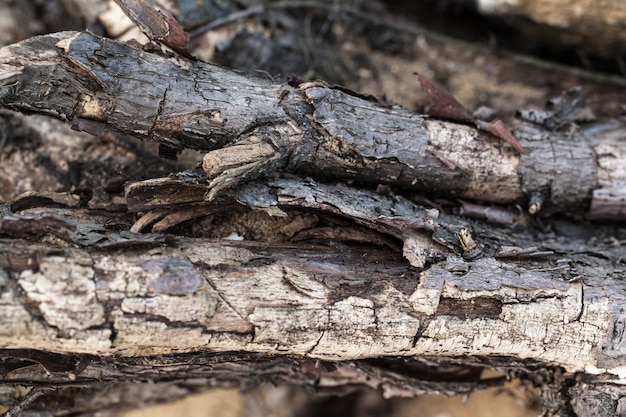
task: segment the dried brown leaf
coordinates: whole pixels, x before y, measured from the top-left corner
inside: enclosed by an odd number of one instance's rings
[[[476,119],[476,124],[479,129],[487,132],[508,143],[516,150],[520,153],[524,155],[525,150],[512,134],[511,134],[502,121],[498,119],[493,122],[484,122]]]
[[[468,110],[461,104],[444,88],[430,81],[424,76],[420,74],[416,74],[418,78],[421,87],[424,92],[430,99],[430,105],[427,110],[427,114],[434,117],[458,122],[467,123],[472,122],[474,119]]]

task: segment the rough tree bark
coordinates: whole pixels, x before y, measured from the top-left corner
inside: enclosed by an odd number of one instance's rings
[[[343,178],[373,184],[387,184],[413,190],[434,190],[438,195],[476,199],[492,203],[509,204],[526,199],[536,212],[545,205],[553,205],[558,211],[587,212],[593,218],[621,219],[625,211],[623,194],[626,177],[622,170],[626,153],[620,140],[621,123],[604,129],[588,138],[586,132],[551,132],[528,123],[518,127],[516,134],[528,151],[523,159],[488,134],[469,126],[429,119],[368,97],[316,82],[287,86],[247,77],[210,65],[173,57],[168,59],[87,33],[60,33],[4,48],[2,70],[4,107],[23,111],[43,113],[73,122],[73,127],[96,135],[111,132],[158,140],[163,154],[171,156],[181,149],[188,148],[210,151],[204,159],[203,170],[211,177],[210,188],[203,200],[209,200],[219,191],[243,180],[280,170],[333,178]]]
[[[514,132],[527,152],[521,156],[504,143],[470,126],[426,118],[378,100],[317,82],[283,85],[176,57],[149,52],[86,33],[63,33],[33,39],[0,50],[0,94],[4,107],[30,113],[42,113],[71,122],[75,128],[99,135],[110,132],[158,140],[167,156],[189,147],[207,152],[201,167],[172,176],[127,184],[125,201],[130,211],[143,213],[129,232],[113,210],[93,211],[72,194],[32,193],[5,203],[0,224],[0,309],[4,322],[0,333],[2,382],[66,388],[46,395],[71,410],[97,410],[99,405],[74,394],[72,404],[62,402],[76,386],[94,390],[118,381],[153,379],[189,392],[201,386],[229,386],[266,380],[295,382],[336,393],[355,385],[382,388],[388,396],[433,392],[466,392],[502,381],[480,378],[482,368],[501,369],[523,375],[542,387],[545,411],[552,415],[619,415],[626,412],[624,357],[624,253],[620,242],[585,243],[561,237],[534,237],[426,208],[391,192],[387,188],[501,204],[521,203],[531,212],[559,212],[608,219],[624,219],[624,145],[618,122],[602,129],[551,131],[537,124],[523,124]],[[268,220],[283,219],[281,230],[293,243],[223,242],[160,233],[186,220],[237,211],[265,213]],[[322,182],[331,178],[352,182],[350,186]],[[322,218],[334,227],[316,227]],[[154,233],[136,234],[150,225]],[[367,186],[385,184],[373,193]],[[46,244],[33,243],[43,235]]]

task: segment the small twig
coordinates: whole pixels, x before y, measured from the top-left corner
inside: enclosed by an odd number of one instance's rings
[[[47,392],[56,390],[56,387],[34,387],[19,403],[6,412],[0,415],[0,417],[16,417],[20,415],[22,411],[36,400]]]
[[[179,54],[190,59],[196,59],[188,52],[188,45],[190,37],[184,30],[172,15],[167,12],[156,9],[145,0],[115,0],[116,3],[122,10],[138,27],[149,39],[167,46]]]

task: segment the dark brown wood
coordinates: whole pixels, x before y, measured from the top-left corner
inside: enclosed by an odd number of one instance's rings
[[[591,139],[579,132],[555,132],[527,123],[516,129],[515,134],[528,153],[522,157],[508,145],[472,127],[423,117],[397,106],[387,107],[377,100],[318,82],[312,82],[291,86],[243,75],[209,64],[153,54],[92,34],[70,32],[36,38],[2,49],[2,106],[22,111],[44,113],[72,122],[73,127],[96,135],[111,132],[156,140],[161,143],[163,154],[173,155],[185,147],[207,151],[204,168],[209,175],[210,191],[203,198],[209,200],[234,184],[275,171],[291,171],[324,178],[341,178],[373,185],[386,184],[405,189],[451,197],[460,197],[500,204],[528,203],[535,190],[549,188],[549,199],[541,207],[549,212],[587,213],[593,206],[593,218],[621,219],[624,210],[619,196],[606,205],[606,190],[622,190],[623,174],[617,167],[624,157],[623,141],[614,141],[611,157],[619,161],[608,169],[598,160],[603,154],[596,149],[603,137],[623,127],[597,130]]]

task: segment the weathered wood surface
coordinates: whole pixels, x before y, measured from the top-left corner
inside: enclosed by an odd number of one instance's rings
[[[23,235],[26,229],[53,236],[59,243],[42,245],[17,239],[2,239],[0,263],[3,272],[1,314],[5,319],[0,340],[7,363],[4,382],[34,381],[64,384],[87,384],[122,378],[119,369],[135,364],[122,374],[129,378],[160,376],[157,364],[167,366],[169,379],[190,372],[189,357],[197,368],[191,373],[201,378],[211,374],[217,387],[231,384],[233,380],[205,368],[216,361],[227,365],[241,356],[253,361],[280,356],[298,365],[289,378],[275,373],[273,379],[310,384],[309,371],[321,378],[314,385],[319,387],[364,383],[364,376],[379,375],[365,384],[384,389],[391,395],[428,390],[446,392],[469,390],[482,382],[477,375],[462,385],[455,385],[456,374],[444,383],[416,382],[422,373],[388,376],[390,363],[405,358],[410,362],[449,365],[483,366],[532,374],[540,369],[561,369],[573,390],[581,383],[609,387],[600,390],[616,408],[621,403],[624,374],[622,251],[609,245],[590,246],[561,239],[539,243],[519,236],[511,237],[490,226],[474,225],[473,238],[481,249],[478,255],[466,249],[453,232],[471,227],[470,221],[436,216],[399,197],[389,197],[343,186],[306,185],[294,178],[246,184],[235,198],[240,203],[257,196],[256,206],[284,210],[302,206],[341,215],[405,241],[405,253],[428,253],[422,268],[416,269],[394,251],[368,246],[328,246],[215,241],[106,231],[79,209],[25,209],[22,215],[4,215],[2,226],[5,235]],[[305,364],[315,360],[346,365],[313,371]],[[362,369],[359,360],[386,358],[392,362]],[[162,364],[166,357],[179,357],[180,365]],[[262,371],[251,379],[272,376]],[[546,389],[558,381],[543,381]],[[355,365],[360,371],[343,374]],[[32,226],[38,223],[48,226],[48,230]],[[216,201],[227,210],[228,201]],[[510,248],[513,241],[524,247]]]
[[[91,34],[68,32],[36,38],[2,49],[0,71],[4,107],[27,112],[43,113],[73,122],[74,128],[97,134],[111,132],[158,140],[164,153],[171,156],[184,147],[209,151],[203,165],[210,178],[211,191],[204,197],[211,199],[222,190],[242,181],[276,171],[289,171],[330,178],[353,179],[375,185],[380,183],[443,196],[461,197],[502,204],[528,203],[536,193],[544,194],[542,208],[557,211],[587,213],[593,218],[620,219],[624,214],[623,192],[626,176],[621,168],[625,157],[620,123],[579,131],[547,131],[535,125],[523,124],[514,131],[528,153],[521,157],[507,145],[470,126],[425,118],[404,109],[318,82],[303,83],[291,86],[247,76],[207,64],[153,54]]]
[[[505,356],[559,365],[571,372],[608,373],[623,378],[623,345],[620,330],[624,318],[621,310],[623,287],[609,277],[620,273],[611,261],[598,261],[587,267],[579,266],[576,252],[560,255],[549,252],[550,244],[544,245],[544,254],[532,262],[484,257],[471,261],[452,255],[418,272],[400,258],[373,249],[337,251],[327,247],[275,247],[249,243],[234,243],[179,239],[170,247],[161,247],[163,240],[135,237],[131,234],[117,238],[115,245],[78,249],[36,245],[4,239],[2,262],[4,273],[2,315],[6,319],[0,341],[5,348],[23,348],[102,355],[133,356],[202,351],[244,351],[291,355],[332,360],[346,360],[390,356],[440,355]],[[118,251],[111,248],[131,246],[156,246],[152,249]],[[88,230],[80,228],[73,233],[86,236]],[[69,232],[60,227],[58,233]],[[440,257],[448,251],[440,249]]]
[[[192,377],[208,386],[226,386],[263,381],[287,381],[337,393],[354,385],[382,388],[388,396],[432,392],[465,392],[500,381],[481,381],[481,368],[506,370],[522,375],[543,388],[545,409],[554,415],[603,415],[624,413],[623,279],[623,242],[589,242],[550,235],[537,238],[425,209],[382,188],[379,193],[357,188],[357,184],[387,184],[406,190],[504,203],[531,200],[532,192],[550,184],[549,210],[604,213],[604,218],[623,218],[623,200],[609,190],[623,184],[623,133],[619,122],[555,132],[524,123],[515,132],[528,153],[521,157],[504,144],[468,126],[425,118],[400,108],[321,83],[284,85],[215,67],[151,53],[88,34],[64,33],[38,38],[0,50],[1,103],[8,108],[54,116],[94,134],[116,132],[157,140],[172,149],[187,147],[208,151],[202,170],[126,185],[126,198],[109,201],[92,194],[88,209],[78,195],[47,192],[18,197],[2,207],[0,253],[0,315],[6,319],[0,331],[2,382],[99,388],[125,380],[177,381]],[[246,207],[286,221],[276,234],[284,234],[292,243],[231,242],[128,232],[133,213],[113,211],[126,207],[153,217],[135,225],[137,229],[155,220],[153,231],[164,230],[181,219],[215,215]],[[356,181],[350,186],[325,184],[298,177],[273,177],[241,184],[238,180],[267,175],[271,170]],[[316,215],[346,220],[340,227],[314,227]],[[224,192],[206,197],[211,185]]]

